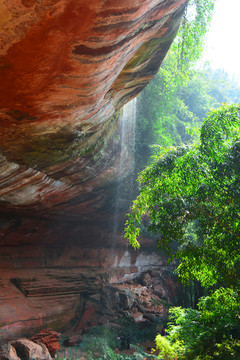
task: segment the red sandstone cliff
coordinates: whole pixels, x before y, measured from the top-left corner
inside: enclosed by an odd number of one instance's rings
[[[146,270],[145,264],[153,268],[163,261],[148,248],[142,258],[128,252],[123,242],[116,244],[117,250],[113,247],[110,226],[112,211],[111,199],[115,191],[114,184],[119,172],[117,155],[119,148],[114,136],[118,130],[118,112],[122,105],[138,94],[156,73],[176,33],[186,0],[6,0],[0,3],[0,224],[0,322],[2,338],[12,336],[49,325],[57,329],[66,324],[73,318],[84,314],[84,299],[98,292],[106,281],[118,282],[126,276]]]

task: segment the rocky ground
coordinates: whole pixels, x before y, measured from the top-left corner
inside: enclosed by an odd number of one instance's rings
[[[67,329],[63,334],[71,346],[76,341],[80,342],[83,335],[93,326],[104,326],[116,328],[120,328],[123,320],[125,319],[142,327],[147,327],[153,324],[159,324],[159,327],[163,326],[167,320],[169,306],[176,304],[179,301],[178,296],[178,288],[176,283],[172,274],[158,270],[148,270],[131,279],[121,283],[112,283],[106,282],[102,287],[98,294],[89,295],[84,307],[80,322],[76,323],[75,328]]]
[[[86,358],[86,354],[81,349],[91,329],[95,326],[106,328],[115,333],[127,335],[127,331],[133,338],[135,329],[148,329],[154,326],[160,332],[167,320],[169,306],[172,305],[172,298],[178,301],[177,292],[177,287],[173,277],[169,273],[158,270],[149,270],[130,278],[128,278],[120,283],[112,283],[108,281],[102,284],[101,290],[97,293],[89,294],[79,317],[79,320],[70,328],[63,329],[62,334],[48,330],[43,330],[39,333],[33,336],[29,340],[25,338],[16,340],[12,339],[7,343],[4,344],[0,350],[0,360],[9,360],[36,359],[44,360],[46,359],[51,360],[51,356],[58,356],[58,358],[72,359],[71,348],[78,352],[74,358],[82,359]],[[146,339],[141,340],[141,346],[144,348],[145,352],[150,354],[154,343],[149,344]],[[120,353],[126,353],[130,355],[136,351],[133,346],[128,349],[121,350],[120,342],[116,350]],[[59,340],[59,336],[63,345],[60,350]],[[104,336],[100,333],[99,337]]]

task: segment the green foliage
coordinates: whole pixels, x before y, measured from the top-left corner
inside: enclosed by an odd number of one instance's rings
[[[82,341],[83,347],[83,351],[88,351],[89,349],[92,350],[95,345],[98,349],[99,347],[99,342],[101,343],[102,341],[103,346],[108,346],[114,349],[118,346],[118,342],[117,339],[118,333],[117,329],[111,328],[104,326],[95,326],[88,330],[88,331],[83,337]]]
[[[89,350],[87,358],[89,360],[132,360],[132,357],[131,357],[124,355],[118,354],[102,340],[98,339],[97,342],[92,343],[93,348],[90,350]]]
[[[240,305],[238,292],[228,288],[220,288],[211,295],[200,299],[198,306],[198,310],[190,309],[184,309],[180,307],[171,309],[170,314],[170,323],[168,328],[169,334],[168,338],[172,346],[179,343],[182,345],[177,349],[178,359],[197,359],[202,360],[219,359],[223,360],[228,359],[237,359],[240,354],[240,321],[239,317]]]
[[[136,341],[141,343],[147,340],[153,340],[156,333],[156,327],[153,326],[140,329],[138,324],[133,321],[122,318],[120,322],[121,326],[120,328],[111,328],[104,326],[97,326],[90,329],[83,335],[80,346],[71,347],[63,349],[57,357],[59,360],[70,359],[77,360],[84,354],[88,360],[130,360],[157,359],[156,356],[147,354],[141,347],[132,344]],[[127,355],[123,353],[119,354],[117,350],[120,346],[120,341],[117,339],[119,335],[119,330],[122,335],[127,336],[127,334],[131,334],[131,348],[135,350],[134,355]]]
[[[128,355],[123,353],[121,354],[118,353],[113,349],[109,346],[107,344],[103,339],[99,338],[94,342],[92,342],[92,347],[88,352],[87,360],[144,360],[149,359],[153,360],[158,358],[156,356],[147,354],[144,350],[137,346],[132,346],[132,348],[136,350],[135,351],[133,355]]]
[[[158,358],[160,359],[169,360],[173,360],[177,359],[177,356],[179,352],[181,347],[180,343],[176,342],[171,344],[171,343],[167,338],[162,336],[159,333],[156,337],[155,342],[156,340],[156,350],[160,351],[159,352]]]
[[[142,343],[148,341],[153,341],[158,330],[158,323],[152,324],[150,328],[148,325],[143,326],[143,323],[140,327],[138,323],[137,323],[131,318],[124,317],[120,317],[117,321],[121,329],[121,333],[126,336],[129,334],[131,335],[131,344]],[[166,306],[166,302],[164,305]]]
[[[199,60],[203,50],[205,35],[208,30],[212,17],[213,10],[214,6],[214,0],[190,0],[183,16],[180,28],[177,36],[173,45],[173,51],[177,54],[178,64],[178,68],[180,68],[182,72],[184,71],[188,71],[190,66],[196,63],[197,60]]]
[[[140,346],[135,345],[131,345],[131,348],[135,350],[134,354],[133,355],[134,360],[147,360],[147,359],[151,360],[155,360],[156,358],[156,360],[159,358],[155,355],[146,353]]]
[[[87,357],[88,360],[134,360],[134,358],[130,356],[124,354],[120,354],[116,353],[114,349],[117,347],[117,343],[118,342],[114,343],[112,337],[106,330],[111,330],[104,327],[104,332],[99,334],[99,337],[88,334],[84,336],[82,343],[82,350],[88,354]],[[100,332],[103,327],[97,327],[94,330],[96,336]],[[114,335],[115,337],[115,330]]]
[[[176,308],[171,311],[171,322],[168,339],[158,336],[157,340],[160,358],[175,356],[179,359],[209,360],[218,359],[239,359],[239,320],[240,256],[239,252],[240,238],[240,181],[239,177],[240,159],[240,109],[238,105],[224,106],[211,112],[201,127],[204,118],[211,108],[216,108],[222,103],[238,102],[240,98],[240,87],[221,70],[213,71],[207,64],[202,70],[194,68],[201,55],[205,35],[211,19],[214,0],[190,1],[177,37],[157,76],[140,95],[137,130],[141,140],[137,145],[138,163],[141,169],[145,166],[147,157],[154,153],[153,161],[139,176],[140,194],[133,205],[125,226],[125,236],[134,248],[139,248],[138,238],[147,230],[158,237],[157,243],[172,259],[177,256],[179,263],[177,271],[181,279],[187,284],[199,283],[208,288],[218,290],[209,292],[209,296],[201,298],[197,310]],[[155,144],[150,151],[149,144]]]
[[[240,303],[239,299],[240,283],[240,179],[239,175],[240,161],[240,105],[223,106],[218,109],[212,110],[204,122],[200,134],[200,140],[194,144],[160,149],[159,154],[155,156],[152,162],[139,176],[140,194],[134,203],[126,221],[125,236],[135,248],[139,247],[138,238],[141,232],[141,222],[147,223],[148,230],[159,235],[157,243],[166,253],[179,259],[178,274],[183,281],[198,280],[205,288],[214,286],[216,290],[206,297],[201,298],[198,305],[198,310],[177,308],[171,309],[171,317],[172,323],[169,328],[169,337],[170,345],[159,337],[158,341],[161,346],[162,355],[176,351],[179,359],[196,359],[200,360],[221,359],[236,359],[240,354]],[[172,347],[167,351],[168,345]]]
[[[198,280],[205,286],[210,286],[220,282],[229,285],[239,284],[240,257],[238,249],[240,244],[239,216],[240,210],[240,181],[239,177],[240,159],[239,155],[240,149],[239,133],[240,123],[239,106],[232,105],[228,107],[224,105],[219,109],[212,111],[202,126],[200,142],[188,146],[184,145],[163,150],[155,157],[153,161],[139,176],[140,194],[133,204],[126,223],[125,236],[135,248],[139,248],[138,239],[141,229],[140,225],[147,213],[148,221],[148,231],[159,234],[158,245],[164,249],[168,254],[172,253],[172,242],[176,241],[179,245],[176,255],[181,261],[178,270],[179,276],[186,280],[190,278]],[[186,237],[187,229],[193,223],[195,227],[196,237]]]
[[[156,144],[163,147],[174,145],[175,146],[185,143],[189,143],[198,138],[199,134],[199,129],[204,118],[211,108],[216,108],[223,102],[230,104],[236,102],[240,99],[240,89],[238,84],[228,77],[226,73],[222,70],[213,71],[208,64],[201,68],[195,66],[200,57],[204,42],[206,32],[209,26],[212,15],[214,1],[206,0],[190,1],[177,37],[174,42],[157,75],[142,92],[138,98],[137,131],[137,137],[136,150],[137,156],[138,172],[144,168],[151,155],[156,153],[157,147],[151,144]]]
[[[199,138],[199,130],[203,120],[210,109],[220,106],[222,102],[229,104],[240,99],[240,87],[222,71],[214,71],[206,65],[202,70],[189,70],[188,75],[184,74],[185,80],[181,79],[181,73],[177,68],[177,63],[176,56],[172,50],[166,59],[157,75],[144,90],[140,95],[138,99],[138,111],[137,134],[137,145],[138,163],[140,163],[140,171],[146,164],[146,159],[152,155],[158,147],[148,146],[153,144],[157,144],[162,147],[174,145],[175,146],[185,143],[189,143]]]

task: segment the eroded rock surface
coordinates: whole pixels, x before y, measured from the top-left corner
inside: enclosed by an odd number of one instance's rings
[[[33,334],[38,330],[48,326],[54,329],[85,326],[94,319],[97,309],[96,300],[106,283],[119,284],[149,269],[158,269],[167,265],[167,261],[156,253],[152,245],[143,246],[142,252],[137,254],[127,248],[122,238],[113,232],[116,186],[118,178],[126,176],[129,170],[128,154],[123,160],[124,166],[119,167],[119,119],[122,105],[138,94],[156,73],[176,33],[186,0],[90,0],[6,0],[0,3],[0,153],[0,323],[1,339]],[[155,291],[164,292],[155,284]],[[131,301],[127,296],[126,302]]]
[[[165,268],[154,270],[156,276],[152,276],[152,271],[144,272],[140,274],[136,274],[132,279],[120,284],[108,284],[108,286],[104,287],[100,293],[100,303],[101,305],[98,312],[100,315],[98,322],[104,324],[117,322],[118,319],[125,317],[136,322],[147,323],[164,323],[167,318],[169,306],[174,304],[174,300],[177,301],[177,288],[175,283],[172,278],[172,273],[170,267],[165,267]],[[148,282],[143,286],[141,279],[144,277],[148,278]],[[156,291],[156,285],[158,286]]]
[[[40,342],[46,346],[51,356],[55,356],[56,352],[60,349],[59,338],[61,334],[56,332],[49,329],[42,329],[41,331],[33,336],[32,336],[30,340],[36,343]]]
[[[47,348],[44,344],[40,343],[35,343],[25,338],[22,338],[11,342],[11,346],[15,349],[18,356],[21,360],[29,359],[34,360],[52,360],[52,359]]]
[[[42,216],[47,213],[53,216],[59,213],[81,218],[84,211],[95,212],[97,206],[103,206],[106,199],[102,199],[101,189],[118,175],[116,155],[118,148],[113,135],[117,129],[117,118],[116,111],[125,103],[138,94],[156,73],[175,35],[186,0],[140,0],[136,1],[94,0],[87,2],[83,0],[43,0],[37,1],[14,0],[3,2],[0,8],[1,17],[0,100],[0,135],[1,141],[0,148],[2,155],[0,159],[1,175],[0,191],[1,201],[0,210],[36,212]]]
[[[0,360],[20,360],[20,359],[17,355],[15,348],[9,343],[7,343],[0,347]]]

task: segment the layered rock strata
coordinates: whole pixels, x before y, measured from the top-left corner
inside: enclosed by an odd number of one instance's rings
[[[42,329],[39,333],[35,334],[30,340],[36,343],[40,343],[44,344],[47,348],[51,356],[55,356],[60,347],[59,341],[60,333],[55,332],[48,329]]]
[[[119,166],[119,122],[122,105],[138,94],[156,73],[176,33],[186,0],[91,0],[12,0],[0,2],[0,11],[0,178],[0,329],[1,339],[34,333],[38,329],[48,326],[58,329],[70,326],[86,326],[96,311],[96,301],[102,288],[109,283],[116,284],[135,277],[144,271],[161,266],[164,272],[167,268],[167,262],[147,245],[141,254],[136,254],[127,249],[121,238],[113,234],[114,196],[118,179],[128,173],[128,154],[123,158],[125,166]]]
[[[75,244],[44,246],[42,244],[1,247],[2,256],[1,267],[0,316],[1,320],[1,341],[16,339],[22,335],[32,335],[38,330],[45,328],[59,329],[63,332],[81,333],[83,329],[99,324],[103,324],[105,319],[109,321],[116,318],[116,299],[120,299],[117,309],[121,306],[122,300],[117,295],[115,300],[112,294],[119,292],[118,285],[122,283],[123,288],[128,287],[128,282],[134,281],[135,285],[131,285],[129,291],[136,295],[134,288],[139,284],[144,287],[139,293],[146,291],[142,282],[138,280],[140,274],[152,269],[158,271],[160,286],[159,290],[155,279],[154,286],[149,292],[149,298],[155,295],[172,303],[176,295],[175,285],[168,279],[171,275],[171,270],[165,258],[156,253],[155,249],[149,245],[138,254],[131,249],[126,249],[125,244],[119,242],[117,247],[103,244],[91,243],[91,248],[85,244]]]
[[[113,157],[118,151],[112,135],[116,129],[116,116],[112,116],[125,103],[138,94],[156,73],[175,35],[186,0],[140,0],[133,2],[129,0],[118,2],[114,0],[93,0],[89,3],[84,0],[14,0],[3,2],[0,8],[1,17],[0,100],[0,121],[1,181],[0,185],[1,209],[6,209],[42,213],[51,211],[55,215],[61,213],[82,217],[82,210],[96,206],[98,200],[93,193],[94,200],[91,204],[91,196],[95,189],[101,188],[118,175],[117,162]]]

